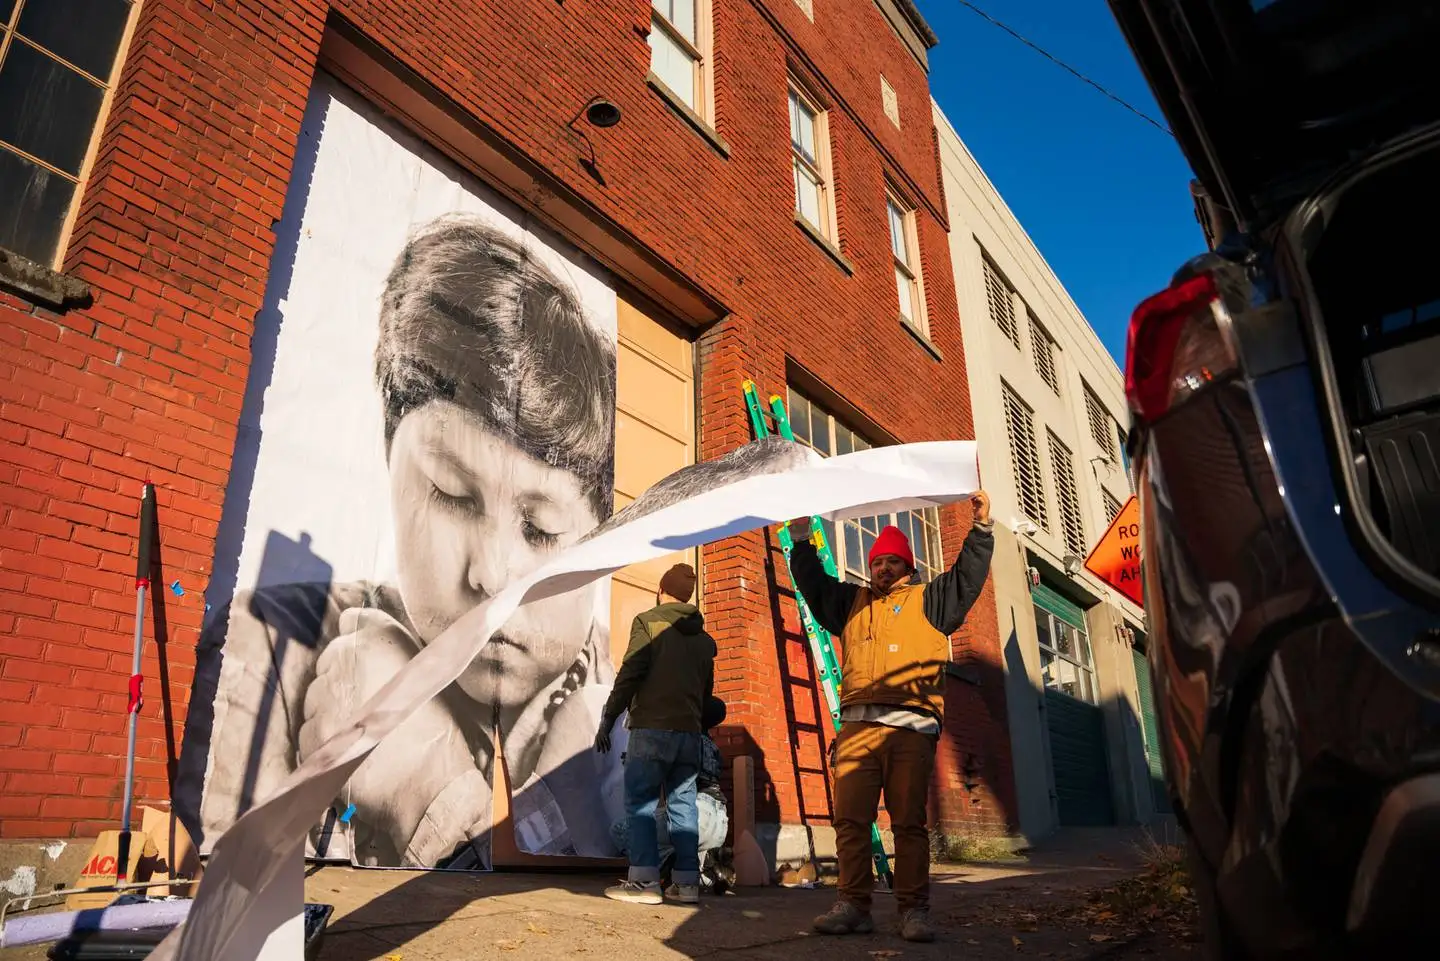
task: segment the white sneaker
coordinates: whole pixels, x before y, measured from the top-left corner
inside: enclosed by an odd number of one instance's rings
[[[663,898],[660,884],[656,882],[645,883],[627,880],[606,889],[605,896],[612,900],[636,904],[657,905],[663,904]]]
[[[698,904],[700,900],[700,885],[672,884],[665,892],[666,897],[684,904]]]

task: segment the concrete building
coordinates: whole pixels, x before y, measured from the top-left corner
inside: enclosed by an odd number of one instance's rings
[[[998,538],[992,573],[1004,656],[1008,714],[1021,832],[1032,840],[1065,825],[1147,823],[1165,809],[1154,709],[1145,664],[1144,612],[1083,568],[1082,564],[1132,493],[1122,425],[1127,419],[1121,371],[937,105],[934,110],[951,231],[950,242],[963,330],[976,435],[981,446],[982,478],[994,499]]]
[[[239,5],[117,0],[81,43],[36,0],[0,4],[0,76],[50,76],[0,105],[0,444],[0,837],[38,858],[38,840],[92,837],[120,820],[140,483],[157,485],[161,549],[146,627],[136,800],[165,807],[186,777],[185,746],[206,725],[219,681],[197,674],[197,646],[238,615],[231,601],[277,584],[385,585],[397,566],[383,418],[375,383],[379,297],[409,227],[448,211],[480,212],[574,280],[615,346],[613,504],[621,507],[670,471],[750,441],[741,381],[790,397],[816,450],[973,436],[961,323],[950,261],[926,70],[934,35],[909,0],[657,0],[653,5],[437,0],[255,0]],[[730,703],[723,750],[756,759],[755,811],[773,836],[805,847],[830,819],[826,720],[774,537],[760,531],[698,551],[703,609],[721,647],[718,690]],[[955,683],[935,783],[935,819],[950,835],[1006,834],[1016,822],[995,601],[987,591],[955,647],[972,683]],[[633,613],[648,605],[664,564],[617,574],[611,590],[608,657],[618,662]],[[953,555],[971,522],[966,506],[906,518],[932,565]],[[508,816],[507,767],[525,759],[494,750],[494,860],[527,863]],[[856,524],[836,541],[863,554],[876,523]],[[238,796],[256,792],[253,770]]]

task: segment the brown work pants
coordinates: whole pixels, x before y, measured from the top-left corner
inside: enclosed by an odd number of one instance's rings
[[[869,913],[873,887],[871,831],[882,792],[894,836],[894,891],[900,912],[929,906],[929,853],[927,818],[928,791],[937,738],[919,732],[868,723],[846,722],[837,738],[834,768],[835,796],[834,812],[841,898]]]

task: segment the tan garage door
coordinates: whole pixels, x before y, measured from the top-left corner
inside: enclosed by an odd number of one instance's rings
[[[619,304],[615,486],[616,510],[625,507],[656,481],[695,461],[696,442],[692,343],[621,297]],[[625,651],[632,617],[653,605],[660,578],[672,564],[682,561],[697,565],[697,552],[692,550],[619,571],[612,580],[611,649],[617,668]]]
[[[618,304],[617,403],[615,462],[615,504],[617,510],[630,503],[657,480],[695,461],[696,441],[694,402],[693,343],[621,295]],[[617,669],[626,650],[630,624],[636,614],[653,606],[660,577],[673,564],[682,560],[697,566],[698,552],[694,549],[617,572],[612,579],[611,650]],[[492,861],[495,866],[518,867],[554,864],[553,859],[520,853],[509,816],[509,784],[504,764],[496,766],[494,778]],[[565,864],[578,867],[588,862],[583,859],[568,859]]]

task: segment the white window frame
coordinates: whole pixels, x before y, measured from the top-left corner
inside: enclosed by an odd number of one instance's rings
[[[790,131],[792,176],[795,180],[794,191],[794,215],[797,220],[811,228],[825,241],[838,249],[838,233],[835,210],[829,124],[829,113],[793,74],[789,80],[787,96],[787,127]],[[814,117],[813,126],[815,157],[805,157],[795,142],[793,127],[795,122],[790,105],[792,100],[806,109]],[[807,173],[816,183],[819,224],[814,222],[801,212],[799,179]]]
[[[693,60],[693,84],[688,96],[685,91],[672,89],[653,69],[655,52],[652,44],[651,78],[707,125],[714,126],[713,73],[713,23],[712,0],[652,0],[651,17],[651,30],[660,32]],[[661,5],[672,8],[676,3],[694,3],[695,39],[687,38],[671,21]]]
[[[1088,632],[1058,617],[1039,604],[1033,603],[1037,627],[1037,640],[1040,654],[1042,685],[1045,689],[1055,691],[1091,704],[1099,704],[1099,690]],[[1080,655],[1063,653],[1054,640],[1066,634],[1072,636],[1072,650],[1078,649]],[[1073,680],[1061,680],[1055,667],[1057,663],[1072,676]],[[1043,622],[1047,627],[1049,634],[1041,633],[1040,627]],[[1047,636],[1052,643],[1046,643]]]
[[[838,529],[828,521],[823,522],[826,540],[830,545],[841,579],[851,583],[864,584],[869,582],[867,555],[879,531],[892,523],[910,538],[916,557],[916,580],[927,582],[946,570],[937,508],[844,520]],[[838,418],[823,405],[791,385],[788,389],[787,407],[796,441],[826,457],[855,450],[868,449],[874,445]],[[817,438],[816,426],[823,426],[824,439]],[[918,538],[924,538],[923,546],[917,543]]]
[[[73,184],[75,188],[58,236],[53,258],[42,265],[57,270],[64,261],[98,152],[100,140],[106,125],[123,67],[126,61],[143,0],[130,0],[128,19],[121,33],[109,76],[104,78],[93,75],[45,48],[22,37],[10,27],[17,27],[27,0],[17,0],[9,21],[0,32],[0,66],[4,63],[6,53],[13,44],[26,44],[42,52],[102,89],[103,93],[101,101],[78,174],[72,175],[12,145],[5,144],[3,149]]]
[[[917,316],[908,317],[901,311],[899,315],[901,320],[928,340],[930,333],[918,233],[918,221],[915,207],[905,201],[902,195],[890,185],[886,186],[886,213],[896,280],[898,304],[901,285],[907,284],[913,313]],[[905,254],[904,262],[896,252],[897,244]],[[901,234],[897,239],[895,232],[897,218]]]

